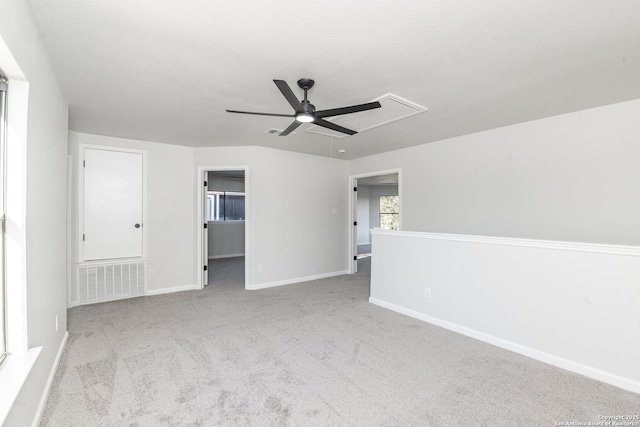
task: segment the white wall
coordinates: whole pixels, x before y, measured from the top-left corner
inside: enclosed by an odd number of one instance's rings
[[[356,192],[357,198],[357,244],[370,244],[370,223],[369,225],[370,210],[369,185],[357,185],[358,191]]]
[[[195,216],[194,206],[195,188],[195,173],[193,161],[193,149],[188,147],[87,134],[69,131],[69,153],[73,156],[77,191],[78,150],[79,144],[83,144],[143,150],[147,152],[147,219],[144,227],[147,239],[147,269],[155,269],[155,277],[147,277],[147,291],[152,293],[163,290],[195,285],[197,281],[195,273],[196,259],[194,238]],[[74,202],[74,213],[77,213],[77,193]]]
[[[407,230],[572,241],[640,245],[640,199],[638,195],[640,147],[640,99],[468,135],[351,161],[349,174],[358,174],[402,167],[403,191],[403,229]]]
[[[245,252],[245,221],[217,221],[213,222],[208,222],[208,259],[229,257],[236,256],[244,256]]]
[[[637,308],[640,297],[640,247],[628,247],[497,238],[376,230],[373,235],[371,302],[537,359],[640,393],[640,313]],[[430,298],[424,298],[424,287],[430,289]]]
[[[28,330],[27,341],[28,347],[42,347],[41,353],[6,419],[5,427],[31,425],[40,405],[66,333],[66,156],[68,108],[29,11],[27,3],[19,0],[0,0],[0,52],[0,66],[11,79],[25,79],[28,83],[28,109],[26,136],[26,150],[23,144],[26,170],[26,213],[21,206],[25,221],[24,226],[25,269],[17,286],[25,286],[27,323],[23,329]],[[55,316],[59,316],[60,330],[55,332]],[[11,55],[17,64],[8,64]],[[21,162],[14,157],[10,162]]]
[[[124,147],[147,151],[148,188],[147,240],[148,268],[156,270],[156,276],[148,279],[147,291],[156,292],[197,284],[197,207],[201,184],[196,172],[198,167],[209,168],[246,165],[249,169],[245,179],[248,190],[246,233],[250,233],[252,244],[248,272],[248,285],[267,286],[318,275],[334,274],[346,270],[347,224],[346,208],[347,192],[347,161],[259,147],[194,148],[69,132],[69,151],[77,159],[77,144]],[[258,272],[258,265],[263,265],[263,271]]]
[[[245,181],[248,191],[246,232],[251,238],[251,246],[246,248],[247,282],[249,287],[269,286],[299,280],[303,278],[342,272],[347,269],[347,161],[308,155],[260,147],[221,147],[217,148],[195,148],[194,155],[196,166],[209,168],[246,165],[248,169]],[[259,264],[264,268],[258,272]],[[336,207],[336,214],[331,213]]]

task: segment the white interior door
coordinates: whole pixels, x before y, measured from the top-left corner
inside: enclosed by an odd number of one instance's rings
[[[209,210],[210,209],[208,199],[208,172],[205,170],[203,178],[203,192],[202,196],[203,204],[203,226],[202,230],[203,234],[203,246],[202,250],[203,256],[203,286],[207,286],[209,274],[208,273],[208,240],[209,232],[208,228]]]
[[[352,213],[353,223],[353,227],[351,227],[352,233],[351,235],[353,252],[353,272],[357,274],[358,268],[357,256],[358,252],[358,247],[357,245],[358,241],[357,237],[358,233],[358,227],[357,223],[358,215],[358,195],[357,190],[358,180],[354,178],[353,183],[354,186],[353,191],[353,202],[351,207]]]
[[[143,155],[139,153],[113,151],[87,148],[84,152],[84,260],[98,260],[119,258],[142,257],[143,251]]]

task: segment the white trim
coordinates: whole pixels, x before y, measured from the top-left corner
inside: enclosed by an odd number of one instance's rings
[[[41,352],[42,347],[37,347],[28,350],[20,354],[9,355],[4,361],[0,367],[0,384],[2,384],[2,392],[0,395],[0,425],[4,425],[6,418],[10,412],[26,380]]]
[[[118,258],[102,260],[96,260],[84,261],[76,263],[76,267],[80,267],[99,266],[103,265],[126,264],[141,262],[147,262],[149,258],[145,257],[132,257],[130,258]]]
[[[402,230],[403,224],[403,203],[402,188],[403,184],[402,173],[402,168],[390,169],[349,175],[348,182],[349,182],[348,191],[348,213],[347,233],[348,239],[347,247],[348,253],[347,265],[349,266],[348,270],[348,274],[353,274],[357,272],[357,260],[353,260],[353,256],[357,254],[357,232],[354,231],[353,224],[357,219],[357,199],[354,195],[353,187],[357,187],[356,183],[357,179],[376,176],[398,173],[398,187],[399,209],[398,217],[399,225],[399,229]]]
[[[39,426],[51,388],[56,373],[64,350],[68,339],[69,334],[67,330],[64,335],[53,364],[46,384],[37,409],[32,425],[32,427],[36,427]]]
[[[640,247],[636,246],[613,245],[588,243],[556,241],[526,239],[502,237],[463,235],[423,232],[401,231],[397,231],[378,229],[372,229],[370,234],[426,239],[499,245],[529,247],[533,248],[595,253],[610,254],[629,256],[640,256]]]
[[[67,265],[66,273],[67,287],[67,309],[77,304],[78,295],[76,293],[76,300],[72,299],[75,277],[73,257],[73,249],[74,245],[73,236],[73,223],[72,219],[73,205],[73,155],[67,155],[67,207],[66,218],[67,230],[66,243]]]
[[[153,290],[147,290],[145,296],[151,296],[179,292],[193,290],[200,290],[201,286],[198,284],[194,284],[190,285],[186,285],[169,288],[165,288]]]
[[[371,101],[383,101],[387,99],[390,99],[406,106],[414,109],[414,111],[362,128],[356,130],[359,133],[385,125],[414,116],[421,113],[427,112],[428,108],[408,100],[392,93],[387,93]],[[345,134],[336,135],[336,134],[327,132],[324,128],[317,125],[313,125],[306,128],[305,131],[341,139],[349,136]],[[342,117],[333,117],[326,120],[334,122],[338,122]]]
[[[338,276],[343,275],[350,273],[346,270],[339,271],[319,274],[277,281],[263,283],[254,285],[250,285],[246,286],[246,290],[256,290],[298,283],[305,282]]]
[[[640,393],[640,383],[611,373],[566,359],[503,339],[463,326],[437,318],[372,297],[368,301],[373,304],[399,313],[461,334],[505,349],[554,366],[598,380],[635,393]]]
[[[219,255],[209,256],[208,259],[220,259],[227,258],[240,257],[245,256],[245,253],[238,253],[234,254],[229,254]]]
[[[253,235],[252,231],[253,223],[251,219],[251,206],[252,198],[250,184],[250,167],[247,165],[235,166],[199,166],[197,167],[195,191],[196,191],[196,215],[197,215],[195,227],[197,253],[196,254],[196,269],[197,285],[199,289],[204,288],[203,279],[204,262],[203,233],[203,225],[205,221],[204,214],[202,184],[205,180],[205,173],[208,172],[238,170],[244,171],[245,195],[245,279],[245,289],[249,289],[248,285],[250,278],[249,266],[252,265],[251,239]]]

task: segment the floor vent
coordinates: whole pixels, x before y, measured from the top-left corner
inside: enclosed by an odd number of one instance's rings
[[[78,266],[78,288],[79,304],[90,304],[140,296],[145,295],[145,262],[109,262],[111,263],[90,264],[86,264]]]

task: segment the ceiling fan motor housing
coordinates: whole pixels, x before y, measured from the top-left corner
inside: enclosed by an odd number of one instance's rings
[[[313,79],[306,78],[302,78],[297,81],[298,86],[303,90],[307,90],[311,89],[314,85],[314,83],[315,83]]]

